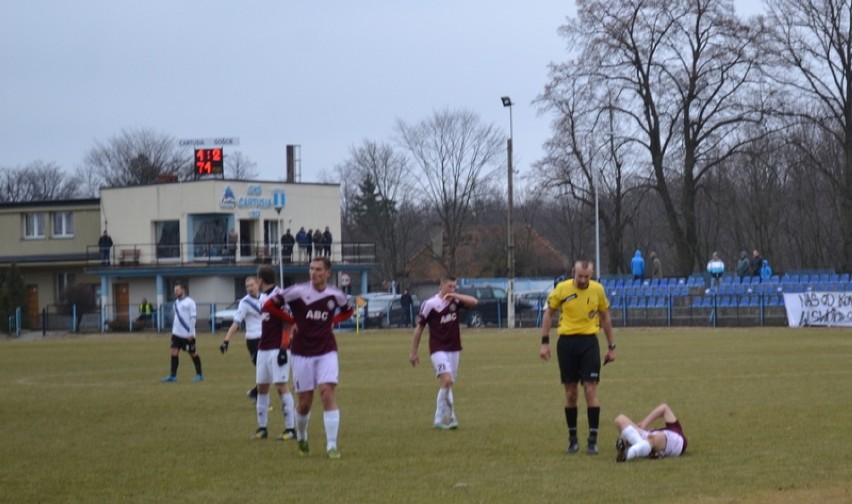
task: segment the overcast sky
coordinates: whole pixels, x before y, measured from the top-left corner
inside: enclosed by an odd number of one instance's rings
[[[547,81],[547,63],[566,59],[565,44],[556,31],[575,12],[572,0],[429,0],[228,1],[220,0],[74,1],[9,0],[0,19],[0,167],[20,167],[36,160],[56,163],[70,172],[82,164],[85,153],[99,141],[105,142],[124,129],[146,128],[178,138],[239,137],[241,145],[225,151],[239,150],[257,164],[261,180],[277,180],[284,177],[286,144],[301,145],[302,181],[313,182],[347,159],[350,149],[365,140],[392,141],[397,118],[414,124],[437,110],[463,108],[478,112],[484,122],[496,124],[508,133],[509,115],[499,99],[506,94],[512,98],[516,163],[521,171],[542,156],[542,144],[548,138],[550,117],[539,115],[532,102]],[[738,14],[749,15],[764,11],[759,0],[736,0]]]

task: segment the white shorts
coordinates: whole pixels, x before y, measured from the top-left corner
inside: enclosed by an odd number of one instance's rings
[[[450,372],[454,383],[457,378],[458,367],[459,363],[460,353],[459,351],[453,351],[449,352],[445,351],[439,351],[431,354],[431,359],[437,376]]]
[[[280,367],[277,362],[279,350],[258,350],[256,364],[256,384],[288,383],[289,379],[291,356],[288,359],[288,363]],[[290,353],[288,349],[288,357]]]
[[[328,383],[337,384],[339,375],[338,353],[334,351],[318,356],[307,356],[293,355],[292,359],[294,379],[294,387],[296,392],[302,392],[313,391],[318,385]]]

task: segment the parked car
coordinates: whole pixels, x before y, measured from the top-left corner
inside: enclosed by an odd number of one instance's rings
[[[402,306],[401,295],[397,294],[384,294],[369,297],[367,301],[367,327],[378,327],[385,328],[393,326],[402,327],[415,322],[420,306],[420,300],[416,295],[412,294],[412,305],[410,313],[406,314]],[[411,318],[405,318],[408,314]]]
[[[235,315],[236,315],[240,300],[236,300],[236,301],[224,309],[220,310],[216,310],[215,314],[214,323],[215,324],[214,329],[227,328],[233,323]]]
[[[460,287],[456,289],[458,293],[469,295],[477,298],[479,302],[476,307],[466,310],[467,314],[463,319],[468,327],[483,327],[490,324],[501,326],[505,325],[506,321],[508,304],[506,291],[501,288],[486,286],[476,286],[474,287]],[[516,316],[533,307],[529,302],[523,299],[515,299],[515,312]]]

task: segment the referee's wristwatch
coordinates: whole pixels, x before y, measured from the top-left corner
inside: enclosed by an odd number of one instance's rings
[[[612,344],[608,344],[608,349],[611,350],[615,350],[616,348],[616,344],[614,343],[610,343]]]

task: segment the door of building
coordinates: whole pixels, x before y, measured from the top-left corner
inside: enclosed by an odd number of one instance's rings
[[[115,321],[118,326],[126,326],[128,323],[130,314],[129,313],[130,306],[129,293],[129,283],[116,283],[114,286],[114,300],[115,310],[114,317]]]
[[[38,285],[26,285],[26,306],[25,323],[28,327],[33,328],[40,327],[39,316],[40,315],[38,289]]]
[[[243,259],[249,258],[253,255],[252,250],[253,233],[252,232],[255,220],[240,220],[239,223],[240,254]]]

